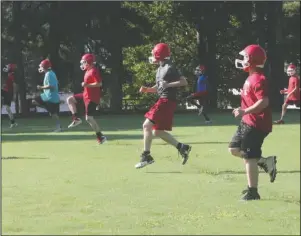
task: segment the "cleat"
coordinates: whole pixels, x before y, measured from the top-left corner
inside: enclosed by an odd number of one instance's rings
[[[98,144],[102,144],[106,142],[107,140],[106,136],[100,136],[102,137],[97,137],[97,140]]]
[[[183,158],[182,165],[185,165],[188,160],[190,151],[191,151],[191,146],[183,144],[181,148],[179,149],[179,153],[182,157]]]
[[[58,127],[60,128],[56,128],[56,129],[52,131],[56,133],[61,132],[63,131],[61,127]]]
[[[262,162],[258,162],[258,166],[266,172],[264,173],[268,173],[270,177],[270,182],[273,183],[275,181],[277,173],[277,166],[276,168],[277,161],[277,157],[275,156],[271,156],[263,159],[262,160],[261,158]]]
[[[282,120],[278,120],[273,122],[275,123],[273,124],[284,124],[286,123]]]
[[[68,128],[72,128],[77,126],[81,124],[82,122],[83,121],[79,118],[76,119],[72,121],[72,122],[68,127]]]
[[[153,157],[149,154],[142,153],[141,155],[141,159],[140,162],[135,165],[135,168],[138,169],[142,168],[153,163],[154,163],[154,161]]]
[[[253,190],[249,188],[245,190],[241,193],[245,195],[240,199],[243,201],[258,200],[260,200],[260,196],[257,191],[251,191]]]
[[[212,121],[210,119],[209,121],[205,121],[205,124],[210,125],[212,124]]]

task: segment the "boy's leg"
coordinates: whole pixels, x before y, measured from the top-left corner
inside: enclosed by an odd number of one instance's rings
[[[277,171],[276,168],[276,160],[274,157],[262,158],[261,155],[261,148],[264,138],[267,136],[259,131],[242,123],[239,126],[237,131],[233,137],[231,142],[229,146],[229,150],[232,155],[243,158],[245,163],[247,177],[248,183],[248,189],[245,194],[242,200],[253,200],[260,199],[258,192],[258,178],[259,174],[258,170],[259,160],[266,163],[269,173],[273,173],[273,177],[275,181]],[[269,161],[273,159],[275,161]]]
[[[154,121],[152,121],[149,119],[147,117],[143,124],[143,137],[144,149],[141,155],[141,159],[140,162],[135,165],[135,169],[136,167],[137,169],[145,167],[147,165],[154,163],[154,160],[150,153],[152,141],[153,137],[152,130],[154,123]]]
[[[74,95],[67,98],[67,103],[70,111],[72,115],[72,121],[68,128],[72,128],[76,126],[77,126],[82,123],[82,121],[79,117],[78,119],[77,108],[78,101],[82,101],[83,99],[83,94],[74,94]]]
[[[189,154],[191,150],[191,146],[182,143],[177,140],[169,133],[163,130],[154,130],[153,135],[160,138],[163,140],[176,148],[182,156],[183,160],[182,164],[185,165],[189,157]]]
[[[101,131],[99,126],[93,116],[95,114],[96,110],[97,104],[93,102],[89,102],[89,103],[85,105],[86,111],[86,120],[90,125],[93,130],[96,133],[97,141],[99,144],[103,144],[107,139],[103,134]]]

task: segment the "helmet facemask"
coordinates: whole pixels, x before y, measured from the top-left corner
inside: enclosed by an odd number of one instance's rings
[[[242,51],[239,53],[242,57],[243,55],[243,60],[237,59],[235,61],[235,67],[239,69],[241,69],[247,72],[248,72],[250,65],[249,60],[249,56],[243,51]]]
[[[82,71],[83,69],[83,71],[88,69],[89,65],[86,60],[81,60],[80,63],[80,67]]]
[[[287,70],[287,74],[288,76],[292,76],[296,74],[296,70],[292,68],[288,68]]]
[[[41,65],[39,65],[38,72],[41,73],[45,72],[45,68]]]

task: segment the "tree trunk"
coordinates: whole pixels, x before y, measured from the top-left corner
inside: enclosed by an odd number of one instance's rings
[[[281,44],[278,39],[282,37],[281,22],[283,17],[282,6],[282,2],[268,2],[268,26],[267,31],[268,47],[267,54],[270,64],[271,71],[269,79],[270,91],[270,98],[271,106],[275,109],[279,109],[283,101],[283,99],[279,92],[281,88],[285,77],[284,72],[284,57],[283,48]]]
[[[29,110],[26,98],[26,86],[24,72],[23,57],[22,50],[23,52],[22,40],[22,36],[21,32],[22,28],[22,13],[21,8],[22,2],[17,1],[13,1],[13,19],[12,30],[15,40],[14,39],[14,44],[13,61],[16,62],[18,68],[17,71],[16,76],[16,80],[18,85],[21,104],[21,114],[26,116],[29,112]]]
[[[122,52],[122,46],[123,48],[122,39],[123,29],[121,20],[120,16],[121,16],[121,2],[112,2],[110,6],[114,9],[110,15],[111,34],[110,35],[109,45],[108,46],[112,55],[110,59],[110,62],[112,70],[112,81],[110,81],[110,85],[111,99],[110,103],[111,105],[111,110],[117,112],[122,110],[122,101],[123,97],[122,90],[122,85],[124,81],[123,57]]]
[[[49,20],[50,27],[48,39],[47,39],[45,47],[45,58],[48,56],[52,64],[52,68],[55,72],[59,80],[61,74],[59,64],[60,66],[60,61],[59,52],[61,31],[60,26],[61,28],[60,13],[60,2],[54,2],[51,2],[51,6],[50,10],[51,12],[51,16]]]

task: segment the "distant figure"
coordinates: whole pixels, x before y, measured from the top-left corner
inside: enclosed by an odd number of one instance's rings
[[[195,74],[197,78],[197,83],[196,92],[187,97],[187,101],[196,106],[197,106],[198,110],[198,115],[203,115],[205,119],[205,123],[207,124],[211,124],[212,123],[210,119],[205,111],[207,101],[208,93],[208,76],[205,75],[205,70],[206,72],[205,66],[201,65],[200,64],[197,68],[196,66]]]
[[[287,75],[291,77],[289,79],[288,89],[281,90],[280,92],[281,94],[285,94],[287,95],[284,103],[282,106],[282,111],[280,120],[275,121],[274,123],[277,124],[284,124],[284,117],[286,113],[288,105],[294,105],[298,107],[300,107],[300,79],[297,74],[296,71],[296,66],[292,64],[290,64],[287,69]]]
[[[55,119],[56,123],[56,127],[54,131],[55,132],[60,132],[63,130],[62,129],[59,117],[60,101],[58,85],[58,81],[55,73],[52,69],[51,66],[52,67],[50,60],[46,59],[42,61],[41,62],[39,66],[38,71],[45,74],[42,86],[38,85],[37,84],[37,89],[39,90],[43,90],[43,93],[33,99],[32,103],[37,106],[41,107],[45,109],[50,113],[51,117]]]
[[[95,67],[96,61],[94,54],[84,54],[81,59],[80,64],[80,68],[85,71],[84,80],[82,83],[83,93],[75,94],[67,98],[67,103],[72,114],[72,121],[68,128],[72,128],[77,126],[81,124],[82,120],[78,118],[77,109],[77,102],[83,101],[85,106],[86,120],[90,125],[96,134],[97,144],[103,144],[107,139],[102,133],[98,125],[93,116],[96,111],[96,109],[100,102],[101,96],[102,79],[99,70]]]
[[[7,76],[7,78],[3,79],[4,83],[1,90],[1,96],[3,104],[8,114],[8,115],[10,122],[10,128],[17,126],[14,116],[11,110],[11,102],[16,99],[14,99],[17,91],[17,86],[15,82],[15,75],[14,73],[16,69],[16,65],[14,64],[7,64],[3,69],[4,72],[8,73]]]

